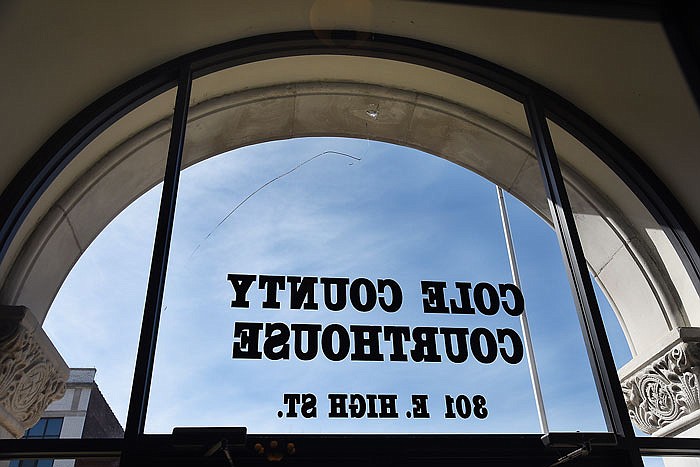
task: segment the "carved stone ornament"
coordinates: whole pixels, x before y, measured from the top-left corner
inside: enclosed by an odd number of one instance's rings
[[[631,419],[642,431],[651,434],[700,409],[700,342],[680,342],[636,372],[623,379],[622,388]]]
[[[26,429],[34,425],[51,402],[63,396],[68,373],[68,368],[48,338],[26,308],[2,306],[0,310],[0,425],[13,437],[21,437]]]

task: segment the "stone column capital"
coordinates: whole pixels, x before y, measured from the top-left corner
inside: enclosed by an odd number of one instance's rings
[[[643,358],[637,357],[619,371],[623,391],[631,419],[642,431],[659,436],[674,435],[697,424],[700,416],[700,328],[680,328],[669,336],[665,341],[660,343],[660,350]]]
[[[65,392],[65,384],[70,370],[39,324],[26,307],[0,305],[0,430],[18,438],[39,419],[49,403],[60,398]]]

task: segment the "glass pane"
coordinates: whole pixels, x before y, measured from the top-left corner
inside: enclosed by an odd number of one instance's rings
[[[34,426],[27,431],[26,436],[29,438],[42,438],[45,432],[47,423],[47,418],[41,418]]]
[[[673,457],[643,457],[644,467],[697,467],[700,463],[700,458],[696,457],[675,456]]]
[[[497,336],[497,329],[521,330],[519,320],[502,311],[490,317],[489,285],[511,283],[495,189],[490,183],[454,165],[406,148],[364,141],[315,139],[270,143],[218,156],[183,172],[169,278],[161,331],[149,426],[161,417],[172,417],[169,424],[153,431],[170,431],[175,425],[227,425],[239,413],[258,413],[251,431],[353,431],[358,425],[347,410],[349,420],[339,420],[345,411],[333,412],[337,394],[360,394],[356,388],[377,388],[365,394],[396,394],[399,401],[423,394],[443,404],[439,415],[407,425],[404,408],[394,420],[362,421],[373,429],[393,432],[437,430],[459,432],[539,432],[527,368],[521,352],[514,366],[500,358],[492,364],[480,364],[474,356],[461,366],[416,362],[447,355],[441,344],[432,355],[393,351],[394,337],[386,334],[387,324],[404,333],[403,325],[427,328],[485,329]],[[546,352],[540,371],[552,429],[558,431],[605,430],[554,231],[528,208],[507,195],[520,267],[535,347]],[[395,280],[403,294],[400,310],[384,312],[379,305],[366,312],[367,284],[386,278]],[[478,424],[461,423],[456,403],[464,388],[477,388],[471,398],[487,393],[489,416]],[[303,281],[316,281],[313,295],[292,303],[291,287],[303,287]],[[319,411],[310,420],[303,417],[304,394],[314,394]],[[320,346],[309,355],[308,341],[297,349],[294,339],[309,332],[320,333],[311,340]],[[331,311],[338,300],[337,285],[330,286],[331,300],[325,301],[325,284],[339,284],[342,277],[342,311]],[[296,173],[289,171],[333,146],[339,154],[328,154]],[[378,338],[380,352],[373,352],[370,335],[377,323],[385,326]],[[469,292],[475,314],[465,314],[460,286]],[[363,329],[368,340],[364,352],[348,352],[358,347],[356,330]],[[324,351],[323,334],[329,326],[337,326],[329,338],[328,351]],[[269,283],[287,287],[272,301]],[[229,306],[246,284],[245,303]],[[275,179],[275,186],[255,191],[284,172],[295,176]],[[444,291],[445,300],[430,300],[431,293]],[[459,399],[463,415],[469,412],[464,398]],[[391,361],[409,360],[410,370]],[[208,411],[202,410],[211,399],[219,401]],[[480,337],[485,349],[490,338],[486,333]],[[361,162],[353,159],[343,155],[361,154]],[[361,295],[352,303],[353,286]],[[460,337],[456,333],[450,342],[457,347]],[[221,354],[234,356],[233,362],[222,359]],[[280,274],[279,268],[290,268],[292,273]],[[385,362],[358,362],[378,358]],[[272,338],[267,349],[263,337]],[[218,384],[205,386],[215,377]],[[304,367],[307,358],[315,365]]]
[[[697,399],[697,390],[678,382],[696,380],[697,357],[694,350],[700,340],[697,311],[700,303],[689,276],[672,245],[666,228],[658,223],[647,208],[609,167],[578,141],[558,126],[549,122],[555,148],[561,160],[562,170],[591,276],[597,287],[597,295],[614,358],[632,420],[639,435],[698,437],[698,405],[687,401]]]
[[[166,433],[178,426],[246,426],[252,433],[540,433],[519,314],[524,307],[532,317],[533,346],[539,350],[544,399],[553,431],[605,430],[556,238],[548,223],[547,203],[528,136],[475,112],[459,112],[427,96],[408,99],[389,90],[353,90],[331,83],[303,85],[212,97],[198,79],[194,89],[161,322],[146,432]],[[511,276],[496,191],[492,180],[506,188],[518,256],[522,255],[522,301]],[[230,150],[261,140],[287,139]],[[397,140],[406,146],[378,143],[374,139]],[[430,149],[441,158],[405,146]],[[231,73],[215,82],[225,87]]]
[[[8,461],[4,461],[0,460],[0,466],[17,467],[119,467],[119,458],[112,458],[107,457],[103,458],[88,458],[66,459],[15,459]]]
[[[523,293],[528,298],[526,315],[529,323],[549,429],[554,432],[579,431],[585,432],[606,431],[600,404],[595,387],[567,275],[556,235],[549,222],[550,216],[542,189],[527,195],[532,208],[516,200],[511,196],[506,196],[513,233],[514,242]],[[527,176],[540,180],[539,168],[533,160],[532,170]],[[515,194],[523,196],[516,187]],[[533,209],[540,215],[534,216]]]
[[[49,418],[47,420],[45,433],[44,438],[54,437],[59,437],[61,430],[63,422],[63,418]]]
[[[479,306],[490,314],[499,301],[462,302],[458,288],[474,287],[484,298],[508,281],[507,259],[501,244],[482,245],[476,252],[463,246],[481,236],[497,236],[501,228],[494,188],[484,180],[447,162],[403,148],[376,143],[359,140],[303,139],[256,146],[218,156],[183,172],[159,345],[149,425],[153,431],[170,431],[175,424],[206,425],[248,424],[251,431],[353,432],[359,424],[350,414],[355,414],[366,431],[429,431],[431,419],[441,417],[440,430],[470,430],[461,418],[485,419],[471,429],[498,432],[493,423],[523,409],[511,406],[502,385],[504,372],[528,386],[524,365],[513,367],[501,358],[487,366],[471,359],[497,360],[489,351],[464,361],[470,351],[460,330],[465,321],[481,329],[483,348],[496,341],[495,328],[510,328],[519,322],[506,314],[476,320],[473,309]],[[454,361],[448,359],[437,326],[455,330],[449,337]],[[305,163],[294,177],[278,178],[274,187],[255,193],[260,185]],[[251,333],[273,337],[266,345],[245,343]],[[308,400],[317,398],[316,417],[304,417]],[[234,288],[250,284],[245,299],[236,297]],[[289,342],[272,345],[275,337],[289,333]],[[487,419],[482,393],[490,394],[488,409],[492,415]],[[408,342],[424,339],[427,346],[413,348]],[[409,414],[415,423],[408,428],[405,423],[413,404],[417,407]],[[467,194],[455,191],[457,186],[471,187]],[[425,181],[416,179],[414,174],[430,174]],[[419,409],[428,399],[435,408]],[[476,277],[473,286],[462,278]],[[281,290],[271,299],[273,285]],[[331,147],[337,148],[312,161]]]
[[[121,437],[126,419],[137,345],[155,231],[155,226],[168,146],[175,91],[171,90],[142,105],[112,125],[96,140],[85,148],[78,158],[85,171],[67,192],[61,203],[70,226],[81,247],[74,259],[65,266],[66,277],[47,315],[43,328],[70,370],[65,392],[61,398],[52,402],[43,415],[47,417],[61,417],[48,420],[47,435],[66,438],[97,437]],[[134,125],[141,125],[141,132],[133,133]],[[57,261],[63,261],[57,252]]]

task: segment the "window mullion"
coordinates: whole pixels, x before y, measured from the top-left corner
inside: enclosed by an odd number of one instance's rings
[[[190,64],[186,63],[181,67],[178,79],[178,85],[162,192],[145,304],[133,382],[125,432],[125,451],[144,431],[145,423],[157,338],[174,217],[181,165],[192,80]]]

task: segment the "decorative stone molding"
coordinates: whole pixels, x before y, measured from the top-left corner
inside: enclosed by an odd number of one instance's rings
[[[183,168],[232,149],[265,141],[314,136],[339,136],[382,141],[431,152],[489,179],[532,208],[544,220],[550,216],[540,171],[526,124],[521,130],[522,105],[506,98],[497,107],[511,117],[504,123],[478,111],[496,105],[495,95],[486,98],[480,85],[450,90],[460,101],[437,98],[434,93],[388,87],[384,78],[378,85],[358,82],[355,78],[337,82],[315,76],[315,64],[306,83],[295,68],[295,82],[258,87],[258,79],[240,87],[240,71],[235,67],[202,78],[193,92],[182,164]],[[0,303],[27,305],[41,322],[60,287],[79,257],[110,221],[139,196],[163,180],[164,157],[168,150],[173,94],[165,93],[112,125],[72,161],[80,168],[61,178],[65,193],[57,188],[44,196],[29,225],[13,242],[11,251],[0,264]],[[700,311],[696,296],[679,306],[681,291],[694,289],[663,230],[655,229],[643,205],[604,173],[607,169],[587,148],[562,129],[552,127],[563,147],[562,171],[592,272],[611,301],[634,351],[643,351],[649,342],[665,332],[667,323],[685,325],[682,309]],[[358,59],[370,68],[374,59],[335,57],[342,62]],[[466,103],[488,102],[488,107],[471,108]],[[318,59],[317,65],[326,68],[326,58]],[[374,118],[366,112],[380,111]]]
[[[0,306],[0,427],[12,436],[19,438],[25,431],[36,423],[49,404],[63,396],[69,369],[49,339],[26,307],[12,306]]]
[[[662,346],[661,350],[646,360],[645,364],[621,378],[622,388],[631,419],[642,431],[651,434],[675,434],[697,424],[700,407],[700,328],[682,328],[673,334],[673,339]],[[670,427],[674,427],[673,433],[669,432]],[[629,368],[629,364],[621,372]]]

